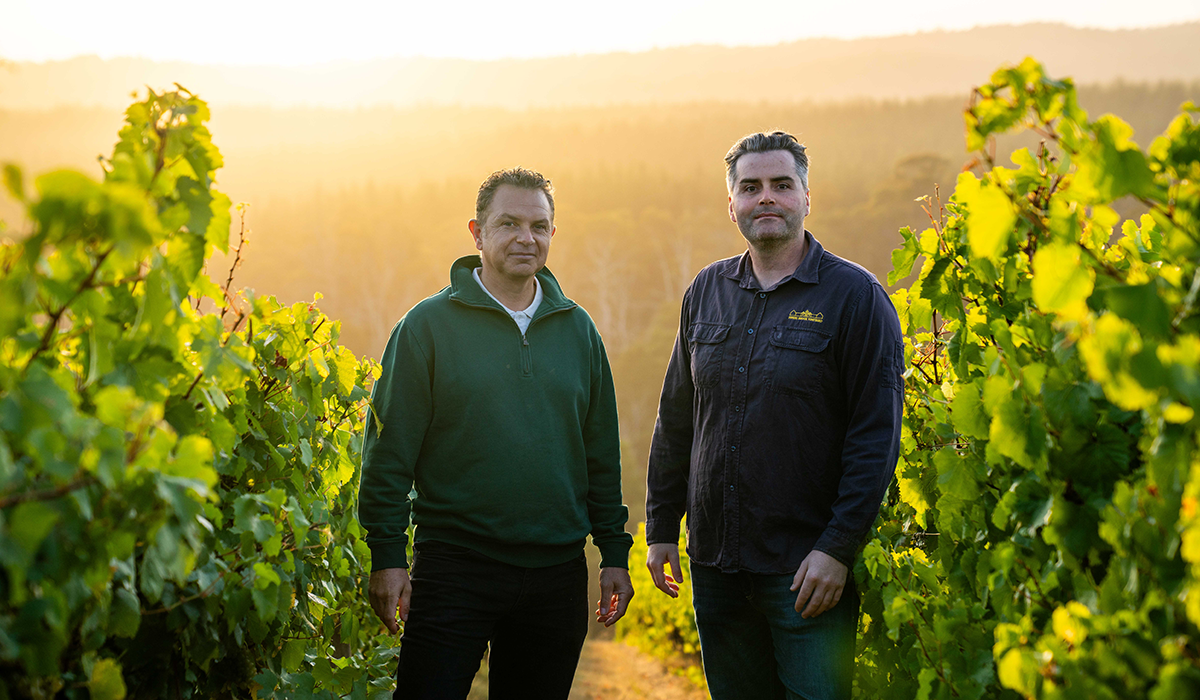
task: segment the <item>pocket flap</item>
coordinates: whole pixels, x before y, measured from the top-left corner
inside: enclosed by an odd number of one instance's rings
[[[731,325],[700,322],[696,322],[689,327],[688,334],[688,342],[707,344],[719,343],[725,340]]]
[[[776,327],[771,336],[771,344],[780,347],[816,353],[823,352],[829,344],[831,336],[818,331],[783,327]]]

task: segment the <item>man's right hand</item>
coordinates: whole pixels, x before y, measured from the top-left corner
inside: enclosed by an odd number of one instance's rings
[[[401,568],[390,568],[376,571],[371,574],[369,582],[369,601],[375,613],[393,635],[400,630],[396,617],[398,608],[400,621],[406,621],[408,616],[412,589],[407,569]]]
[[[677,544],[659,543],[660,544],[649,544],[646,564],[656,588],[673,598],[677,598],[679,585],[683,580]],[[671,569],[671,574],[667,575],[664,570],[665,566],[669,561]]]

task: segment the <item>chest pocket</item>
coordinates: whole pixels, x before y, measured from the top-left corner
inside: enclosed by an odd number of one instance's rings
[[[695,322],[688,328],[688,340],[691,356],[691,367],[693,383],[697,387],[707,387],[715,384],[719,376],[725,341],[731,325],[700,322]]]
[[[818,393],[824,384],[829,368],[829,360],[827,351],[831,336],[819,331],[778,326],[773,330],[770,340],[769,366],[771,389],[778,393],[793,395],[807,395]]]

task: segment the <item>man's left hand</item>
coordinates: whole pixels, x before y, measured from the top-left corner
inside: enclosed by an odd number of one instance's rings
[[[607,627],[612,626],[624,615],[634,592],[629,573],[627,569],[616,567],[601,568],[599,579],[601,591],[601,597],[598,603],[597,622],[601,622]]]
[[[799,592],[794,608],[804,618],[813,618],[834,607],[842,596],[849,569],[843,564],[826,553],[813,549],[805,558],[796,573],[790,590]]]

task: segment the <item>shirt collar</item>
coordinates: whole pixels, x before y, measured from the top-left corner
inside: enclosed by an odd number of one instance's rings
[[[824,250],[822,244],[806,229],[804,233],[807,244],[806,255],[794,272],[781,280],[776,287],[794,279],[805,284],[817,284],[819,280],[819,269]],[[728,260],[721,274],[730,279],[737,281],[742,289],[759,289],[760,286],[753,273],[749,250],[737,258]]]
[[[455,260],[450,269],[450,299],[469,305],[488,305],[494,303],[503,310],[502,305],[493,301],[480,285],[473,281],[473,270],[480,267],[482,263],[479,255],[468,255]],[[543,267],[535,276],[543,295],[541,304],[536,312],[546,314],[577,307],[575,302],[563,295],[561,288],[557,280],[547,267]],[[530,309],[530,316],[534,315],[534,311]]]
[[[488,296],[510,315],[514,316],[523,315],[531,318],[543,300],[543,293],[541,285],[538,279],[534,276],[535,288],[535,297],[529,306],[525,309],[518,311],[510,309],[491,293],[483,283],[480,274],[481,268],[474,268],[472,272],[474,279]]]

